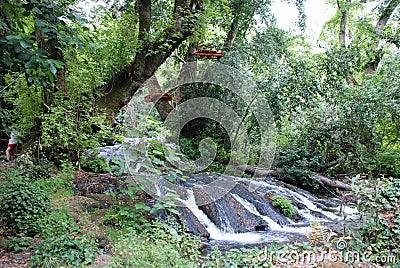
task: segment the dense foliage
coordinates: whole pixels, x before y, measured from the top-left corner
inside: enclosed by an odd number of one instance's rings
[[[351,234],[356,238],[352,241],[352,248],[359,251],[366,251],[370,253],[371,258],[384,254],[389,255],[400,256],[399,245],[400,244],[399,235],[400,210],[399,205],[399,186],[400,180],[396,178],[386,178],[382,177],[373,183],[367,181],[362,187],[356,187],[356,193],[359,198],[358,206],[361,213],[362,224],[360,224],[358,231]]]
[[[319,39],[318,48],[302,35],[307,27],[303,0],[285,1],[295,5],[299,12],[298,33],[280,29],[270,9],[270,1],[261,0],[185,1],[181,0],[149,1],[106,1],[89,11],[80,7],[89,2],[69,0],[0,0],[0,139],[5,144],[11,131],[16,130],[19,144],[18,165],[0,174],[0,209],[1,235],[10,236],[0,244],[15,251],[28,250],[32,252],[31,265],[50,267],[90,265],[99,253],[106,252],[114,257],[109,262],[114,266],[173,267],[177,266],[234,267],[280,265],[272,260],[266,260],[259,249],[232,250],[223,254],[217,249],[205,258],[199,256],[200,241],[175,223],[153,222],[154,216],[166,211],[171,215],[179,213],[174,206],[175,193],[170,193],[165,200],[147,203],[140,199],[138,185],[129,180],[107,197],[113,200],[105,212],[100,209],[69,211],[65,204],[72,196],[71,178],[75,169],[121,175],[127,170],[124,160],[99,158],[94,148],[122,142],[126,104],[144,82],[155,73],[169,79],[166,66],[203,60],[192,53],[200,48],[226,52],[219,61],[253,77],[260,91],[257,97],[267,101],[274,116],[277,148],[273,171],[284,181],[314,191],[321,191],[321,176],[347,182],[352,178],[362,220],[354,233],[346,233],[336,237],[327,229],[316,224],[308,242],[301,245],[272,245],[270,251],[333,250],[335,242],[342,239],[350,244],[348,249],[367,252],[373,257],[383,253],[399,257],[399,243],[400,107],[399,1],[328,1],[338,11],[324,26]],[[188,123],[182,130],[179,141],[183,154],[191,160],[199,159],[201,141],[209,137],[218,145],[216,157],[206,171],[223,172],[233,154],[229,134],[218,122],[205,118],[199,118]],[[261,153],[261,136],[260,125],[243,100],[229,90],[213,84],[194,83],[180,86],[178,90],[182,102],[198,97],[209,97],[224,102],[238,114],[249,137],[250,154],[248,164],[256,166]],[[145,171],[165,178],[173,183],[184,177],[181,171],[172,169],[168,164],[179,161],[181,156],[173,150],[165,150],[162,142],[154,139],[135,147],[128,160],[141,160]],[[146,127],[134,122],[139,132],[129,134],[155,138],[162,132],[162,115],[153,111],[146,119]],[[273,196],[271,202],[290,218],[294,213],[290,199],[283,196]],[[360,178],[366,179],[365,187],[360,186]],[[91,225],[92,217],[100,224]],[[136,175],[138,181],[146,179]]]

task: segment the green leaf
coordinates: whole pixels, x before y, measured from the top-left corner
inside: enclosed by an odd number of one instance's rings
[[[43,14],[41,10],[39,8],[35,7],[34,9],[33,7],[33,12],[37,14],[41,14],[39,15]]]
[[[47,23],[45,21],[41,20],[37,20],[36,22],[36,26],[38,27],[42,27],[47,26]]]
[[[32,46],[25,41],[26,40],[21,40],[20,43],[21,47],[25,48],[23,49],[29,48]]]
[[[24,61],[28,61],[30,59],[31,55],[27,53],[23,53],[19,55],[19,59]]]
[[[52,62],[55,66],[57,68],[63,68],[64,66],[64,62],[57,60],[52,60]]]
[[[135,208],[138,210],[142,210],[149,211],[152,209],[150,207],[141,202],[135,204]]]
[[[50,70],[55,76],[57,72],[57,69],[53,64],[51,61],[50,66]]]

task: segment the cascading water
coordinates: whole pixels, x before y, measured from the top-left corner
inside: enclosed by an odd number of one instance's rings
[[[304,234],[310,230],[310,221],[323,221],[331,226],[338,227],[343,216],[347,214],[353,214],[358,211],[354,208],[343,206],[339,199],[321,199],[314,196],[304,190],[281,182],[272,178],[268,177],[261,181],[251,181],[247,179],[208,173],[199,173],[197,174],[188,174],[187,179],[178,182],[186,194],[181,194],[181,206],[177,209],[182,213],[178,216],[181,221],[184,221],[191,232],[209,238],[213,241],[221,242],[228,241],[232,243],[253,244],[267,241],[286,242],[304,238]],[[288,197],[293,203],[296,213],[294,218],[285,217],[279,210],[273,206],[270,199],[271,195],[282,195]],[[123,157],[123,145],[112,146],[99,148],[100,155],[106,157],[108,162],[114,157]],[[213,187],[219,197],[216,201],[205,204],[204,201]],[[136,174],[140,174],[140,163],[133,162],[130,170]],[[156,196],[162,195],[163,185],[153,184],[157,188],[152,190]],[[134,147],[142,140],[134,138],[126,141]],[[226,191],[224,195],[219,195],[219,191],[227,185],[232,186],[232,181],[234,186]],[[219,180],[219,184],[212,187],[207,186]]]
[[[320,199],[303,190],[293,186],[288,186],[274,179],[270,178],[256,182],[241,178],[229,178],[237,180],[237,185],[222,198],[210,204],[198,206],[196,200],[201,199],[201,187],[221,175],[204,173],[191,176],[184,184],[191,187],[195,186],[198,191],[187,190],[187,198],[179,201],[197,218],[199,223],[208,231],[210,239],[217,243],[225,243],[254,244],[268,242],[286,242],[303,238],[310,229],[310,221],[318,221],[331,222],[340,221],[343,216],[340,212],[341,205],[339,200],[331,199]],[[278,209],[272,206],[268,195],[283,195],[292,200],[296,213],[296,217],[292,219],[281,214]],[[249,191],[249,183],[257,184],[254,191]],[[345,208],[346,212],[353,213],[355,208]]]

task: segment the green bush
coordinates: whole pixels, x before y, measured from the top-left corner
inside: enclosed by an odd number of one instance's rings
[[[25,250],[29,249],[34,241],[34,238],[29,237],[22,235],[20,236],[14,236],[8,237],[7,245],[8,249],[14,252],[27,251]]]
[[[370,181],[365,181],[362,187],[353,184],[358,200],[358,208],[361,219],[355,227],[353,226],[351,233],[354,239],[350,241],[351,249],[360,252],[369,252],[372,262],[375,256],[396,256],[396,260],[400,260],[400,195],[400,179],[394,178],[381,178],[374,182]],[[359,175],[353,179],[353,182],[359,180]]]
[[[279,155],[277,161],[277,165],[284,168],[284,180],[289,183],[293,184],[299,187],[306,189],[314,189],[318,188],[318,181],[313,174],[311,170],[317,170],[319,156],[314,154],[308,150],[303,146],[283,146],[279,148]]]
[[[81,156],[79,160],[81,168],[87,171],[95,172],[96,173],[106,173],[110,171],[110,167],[108,165],[105,157],[98,157],[99,151],[95,151],[88,154],[84,155]]]
[[[3,183],[0,190],[0,215],[2,223],[10,228],[13,233],[37,234],[41,231],[40,220],[47,215],[51,207],[48,195],[45,193],[38,187],[30,183],[26,178],[16,177],[14,181]]]
[[[40,165],[33,162],[37,159],[31,159],[28,157],[30,159],[25,159],[27,163],[21,161],[14,167],[1,171],[1,176],[5,179],[11,181],[15,180],[15,177],[19,177],[24,178],[30,182],[34,182],[37,180],[50,178],[50,174],[49,163],[44,161]]]
[[[387,174],[396,177],[400,177],[400,148],[396,149],[389,149],[386,151],[382,152],[377,155],[377,159],[381,166],[381,171],[383,174]]]
[[[278,195],[271,197],[272,201],[272,205],[275,207],[279,208],[283,214],[287,217],[292,217],[295,213],[295,211],[292,203],[290,199],[285,196]]]
[[[186,234],[183,227],[177,224],[171,226],[163,223],[156,223],[152,227],[147,229],[140,233],[132,229],[130,229],[119,238],[115,245],[116,256],[112,259],[111,267],[195,267],[195,262],[199,256],[200,241],[197,237]]]
[[[66,265],[76,267],[83,265],[92,263],[95,259],[96,256],[99,251],[97,247],[93,243],[83,236],[75,236],[72,234],[65,234],[63,235],[50,237],[41,243],[34,252],[31,258],[30,265],[44,267],[60,267]]]

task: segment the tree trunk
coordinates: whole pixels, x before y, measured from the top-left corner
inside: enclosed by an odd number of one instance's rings
[[[156,41],[150,42],[147,37],[150,33],[151,27],[151,0],[139,0],[137,3],[137,8],[139,15],[139,33],[138,37],[142,44],[142,49],[136,53],[134,61],[125,68],[113,76],[100,90],[104,94],[101,98],[97,100],[97,105],[101,108],[105,109],[110,116],[111,116],[129,102],[131,98],[145,81],[152,76],[155,72],[181,43],[194,34],[195,18],[195,14],[201,10],[201,1],[192,0],[189,4],[187,0],[176,0],[174,8],[174,23],[169,27],[163,31],[163,35]]]
[[[246,165],[238,165],[240,166],[236,166],[236,169],[247,172],[254,175],[256,177],[274,176],[279,178],[280,175],[283,174],[284,170],[280,168],[274,169],[267,169]],[[348,184],[338,181],[330,179],[320,174],[314,172],[314,176],[318,179],[325,185],[343,190],[347,191],[351,191],[352,190],[352,186]]]
[[[340,6],[340,0],[337,0],[337,4],[338,8],[342,15],[340,24],[339,35],[339,42],[344,45],[345,45],[346,29],[347,22],[348,16],[348,8],[347,6],[343,7]],[[347,0],[347,4],[351,3],[351,0]]]
[[[379,42],[380,38],[379,38],[381,34],[383,29],[392,15],[394,11],[400,3],[400,0],[391,0],[384,10],[382,12],[376,24],[375,29],[375,33],[377,36],[375,43],[374,48],[377,52],[375,56],[371,61],[366,64],[364,72],[366,74],[375,74],[376,70],[383,55],[382,51],[378,49]]]

